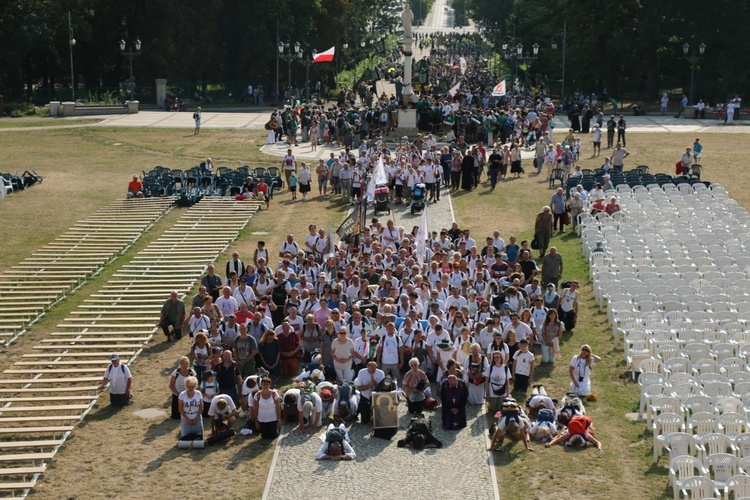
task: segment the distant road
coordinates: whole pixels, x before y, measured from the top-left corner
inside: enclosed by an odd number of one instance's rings
[[[414,30],[420,32],[466,32],[477,31],[472,21],[467,28],[457,28],[449,27],[449,10],[450,8],[448,0],[436,0],[431,10],[425,19],[424,25]]]

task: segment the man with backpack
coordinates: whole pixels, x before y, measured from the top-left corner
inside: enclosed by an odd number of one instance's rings
[[[131,398],[130,392],[132,381],[131,373],[128,367],[120,362],[119,355],[115,353],[110,356],[111,364],[106,368],[102,382],[98,389],[102,391],[108,382],[110,385],[110,405],[117,407],[127,406],[131,404],[130,398]]]
[[[342,422],[338,427],[330,423],[325,433],[321,438],[323,442],[316,456],[316,460],[331,460],[335,461],[346,460],[354,460],[356,455],[349,442],[349,437],[346,428]]]
[[[567,427],[566,431],[560,434],[544,446],[548,448],[557,443],[564,442],[566,446],[570,446],[578,448],[583,448],[591,444],[595,446],[600,453],[602,452],[602,444],[593,436],[594,430],[591,418],[585,415],[576,415],[569,418],[567,413],[561,413],[558,417],[558,423]]]

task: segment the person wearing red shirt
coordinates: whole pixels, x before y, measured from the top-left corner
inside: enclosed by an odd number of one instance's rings
[[[127,198],[144,198],[143,189],[143,184],[138,175],[133,175],[133,179],[128,185],[128,189]]]
[[[262,177],[259,178],[258,183],[255,187],[255,191],[256,197],[259,197],[261,192],[263,195],[262,200],[265,200],[266,204],[266,208],[268,209],[270,204],[269,191],[269,185],[264,181],[266,180]]]

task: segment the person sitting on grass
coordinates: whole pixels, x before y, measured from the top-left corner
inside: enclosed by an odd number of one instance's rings
[[[566,431],[560,434],[549,442],[545,444],[546,449],[560,442],[564,442],[566,446],[581,448],[585,447],[589,444],[594,445],[601,454],[602,446],[600,442],[593,437],[594,431],[591,418],[585,415],[576,415],[570,418],[567,413],[563,412],[558,415],[558,424],[567,426]]]

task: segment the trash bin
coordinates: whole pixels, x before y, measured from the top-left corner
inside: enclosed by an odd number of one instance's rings
[[[59,101],[51,101],[50,104],[50,115],[53,116],[58,116],[60,111],[61,102]]]

